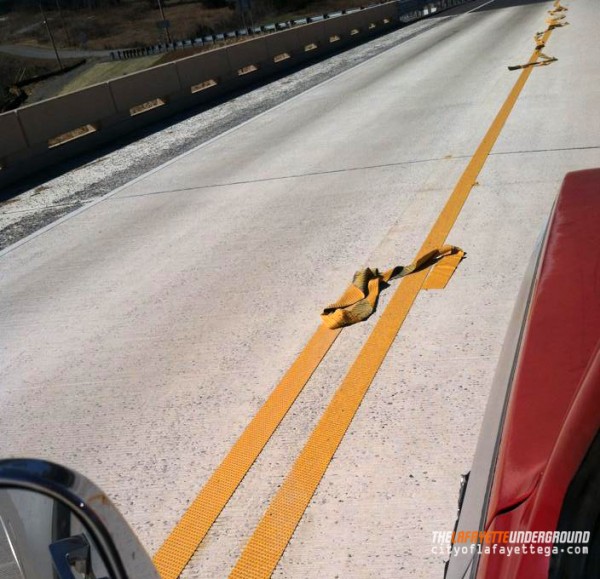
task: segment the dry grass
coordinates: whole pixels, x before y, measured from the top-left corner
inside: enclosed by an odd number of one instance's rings
[[[161,18],[158,10],[150,8],[147,1],[135,1],[108,9],[68,11],[63,9],[64,28],[56,12],[48,12],[49,21],[57,44],[62,47],[74,46],[100,50],[118,48],[131,48],[153,44],[164,41],[164,33],[155,26]],[[232,10],[226,8],[206,9],[200,3],[169,7],[166,15],[171,24],[170,32],[173,38],[196,38],[200,26],[228,29],[241,26],[241,21]],[[0,44],[26,44],[42,46],[49,46],[49,40],[47,31],[38,12],[13,12],[7,15],[7,19],[0,22]]]
[[[56,12],[49,12],[49,20],[57,44],[61,47],[76,46],[82,48],[103,50],[107,49],[130,48],[150,45],[165,41],[164,32],[158,29],[156,24],[161,18],[158,9],[151,9],[145,0],[140,2],[136,1],[109,9],[101,9],[90,11],[63,11],[64,29]],[[166,15],[171,24],[170,32],[173,39],[194,38],[213,29],[217,31],[225,31],[243,26],[241,17],[229,8],[207,9],[198,3],[168,7]],[[38,12],[14,12],[9,14],[7,19],[0,22],[0,44],[25,44],[41,46],[49,46],[49,37]]]
[[[63,86],[62,89],[54,96],[58,96],[79,90],[98,83],[108,81],[124,75],[144,70],[161,62],[161,55],[156,55],[120,61],[96,63]]]

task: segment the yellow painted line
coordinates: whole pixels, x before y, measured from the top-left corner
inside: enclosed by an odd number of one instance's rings
[[[270,438],[341,331],[320,326],[277,386],[249,424],[220,465],[212,475],[156,554],[152,560],[162,579],[176,579],[181,573],[215,521]]]
[[[423,270],[403,279],[311,435],[305,446],[248,542],[230,575],[230,579],[265,579],[270,577],[283,553],[343,437],[425,281],[429,270]],[[523,70],[469,163],[418,253],[417,258],[443,245],[522,90],[533,68]],[[533,62],[539,57],[536,50],[529,61]],[[543,35],[544,42],[550,37],[550,30]]]

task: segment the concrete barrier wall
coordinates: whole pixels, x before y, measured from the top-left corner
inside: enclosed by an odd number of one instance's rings
[[[298,29],[294,28],[292,29],[275,33],[265,36],[266,45],[268,54],[273,58],[285,53],[292,55],[304,51],[304,45],[298,32]],[[312,30],[309,34],[313,34]]]
[[[182,86],[187,86],[191,87],[210,80],[220,81],[228,76],[230,72],[228,55],[225,50],[214,50],[209,52],[175,61],[175,65]],[[199,61],[198,56],[203,58]]]
[[[0,160],[17,151],[27,149],[28,145],[18,119],[16,111],[11,111],[0,115]]]
[[[367,28],[370,23],[366,23],[362,16],[361,12],[356,12],[346,16],[345,31],[348,34],[355,29],[362,31]],[[376,19],[380,23],[388,16],[386,12]],[[328,25],[336,24],[335,20],[328,20]]]
[[[43,101],[0,115],[0,185],[6,185],[34,172],[96,147],[120,136],[185,109],[205,103],[224,93],[244,86],[304,61],[361,41],[371,36],[400,26],[399,2],[390,2],[355,12],[259,37],[131,74],[66,95]],[[57,145],[56,138],[88,125],[94,127],[90,132],[81,131]],[[160,98],[159,106],[138,110],[131,110]],[[470,0],[436,0],[434,6],[459,3]],[[275,58],[287,53],[290,57],[275,63]],[[316,45],[315,50],[305,51],[307,45]],[[331,37],[339,37],[339,41],[331,42]],[[359,30],[358,34],[351,35],[351,30]]]
[[[180,91],[181,87],[177,70],[173,63],[154,67],[140,72],[127,75],[111,81],[108,84],[113,97],[117,111],[128,113],[131,108],[155,99],[166,99]]]
[[[99,125],[103,119],[109,118],[115,115],[116,111],[108,84],[104,83],[56,98],[47,100],[37,105],[26,106],[16,111],[27,141],[31,145],[45,143],[62,134],[87,124]]]
[[[247,41],[231,45],[225,49],[228,56],[231,71],[236,75],[238,70],[252,65],[259,66],[269,61],[269,56],[265,37],[261,37],[263,36]]]
[[[312,24],[299,27],[295,29],[297,37],[299,41],[299,47],[304,47],[310,44],[315,44],[320,47],[325,41],[325,30],[324,21],[320,21]]]

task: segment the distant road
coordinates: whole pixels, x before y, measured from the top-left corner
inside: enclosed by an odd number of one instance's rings
[[[55,55],[53,49],[40,47],[21,45],[0,45],[0,53],[8,54],[27,58],[50,59],[54,59]],[[110,57],[110,50],[98,50],[58,49],[59,55],[64,58]]]

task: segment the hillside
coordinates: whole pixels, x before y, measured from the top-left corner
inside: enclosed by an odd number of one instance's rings
[[[157,0],[43,0],[41,9],[38,0],[0,0],[0,111],[4,103],[11,102],[11,86],[18,81],[59,69],[57,61],[51,58],[53,54],[50,32],[59,50],[88,51],[76,56],[88,60],[86,65],[65,75],[25,87],[28,103],[60,94],[151,66],[158,63],[189,54],[190,50],[166,54],[158,57],[137,58],[129,62],[106,62],[107,56],[91,52],[123,48],[141,47],[167,41],[166,32],[157,25],[162,19]],[[360,0],[252,0],[252,10],[241,13],[235,5],[224,0],[162,0],[164,15],[170,24],[169,31],[171,40],[185,39],[232,30],[246,26],[264,24],[364,5]],[[2,47],[13,51],[16,46],[25,57],[2,53]],[[47,50],[43,59],[34,57],[33,50],[40,52],[39,48]],[[63,57],[63,64],[70,63]]]
[[[162,18],[156,1],[142,0],[68,0],[47,0],[46,16],[57,45],[62,48],[73,47],[92,50],[98,50],[141,47],[166,40],[165,31],[157,27]],[[227,31],[246,26],[341,9],[366,4],[360,0],[326,0],[310,2],[306,0],[256,0],[252,2],[252,10],[242,15],[234,3],[229,3],[224,0],[206,0],[202,2],[194,0],[162,0],[165,17],[170,23],[169,33],[172,39],[194,38],[202,35]],[[19,44],[50,46],[50,39],[38,3],[25,0],[16,3],[4,2],[0,7],[0,45]],[[84,6],[69,9],[69,5]]]

